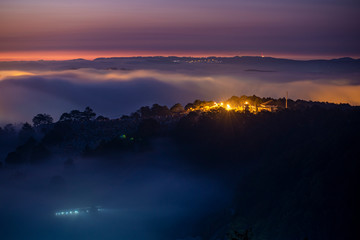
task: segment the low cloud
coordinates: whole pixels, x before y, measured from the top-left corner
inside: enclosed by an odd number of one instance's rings
[[[172,143],[168,139],[152,142],[152,151],[135,154],[125,155],[120,159],[86,159],[78,158],[74,159],[74,165],[70,167],[64,167],[63,161],[60,157],[52,159],[40,165],[1,169],[0,184],[3,194],[0,200],[0,223],[3,228],[2,235],[4,239],[141,239],[162,240],[183,238],[194,233],[194,225],[200,222],[211,213],[222,212],[226,210],[230,213],[228,207],[233,195],[228,183],[216,175],[202,173],[190,168]],[[67,218],[55,217],[54,212],[64,209],[70,209],[93,206],[101,206],[104,210],[100,214],[88,215]]]
[[[215,100],[223,100],[235,95],[256,95],[266,97],[283,97],[288,90],[291,99],[299,99],[334,102],[338,103],[345,102],[355,105],[360,105],[360,87],[357,83],[356,76],[338,77],[331,75],[327,76],[307,73],[294,75],[288,72],[244,72],[228,73],[224,72],[215,74],[211,73],[207,74],[196,70],[188,71],[179,71],[143,70],[123,71],[88,69],[80,69],[76,70],[46,71],[13,71],[1,72],[0,91],[0,123],[31,121],[32,117],[38,113],[49,113],[57,120],[61,113],[76,109],[81,110],[87,106],[91,107],[99,114],[114,118],[119,117],[123,114],[129,114],[142,106],[157,103],[170,106],[178,102],[185,104],[196,99]]]

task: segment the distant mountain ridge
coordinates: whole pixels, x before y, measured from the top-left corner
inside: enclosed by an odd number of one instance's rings
[[[298,60],[279,58],[255,56],[215,57],[181,57],[171,56],[167,57],[157,56],[152,57],[121,57],[97,58],[93,60],[81,59],[83,58],[60,61],[50,61],[46,60],[32,61],[8,61],[0,62],[0,70],[70,70],[82,68],[88,68],[114,70],[131,69],[148,69],[165,70],[164,65],[170,70],[178,68],[187,68],[194,69],[194,67],[204,69],[208,65],[214,66],[220,70],[226,66],[232,68],[238,66],[243,66],[249,69],[255,69],[259,66],[264,67],[266,71],[306,71],[314,69],[317,71],[326,72],[324,71],[347,73],[356,72],[360,72],[360,59],[355,59],[348,57],[326,60],[322,59],[316,60]],[[263,69],[257,69],[263,71]]]
[[[245,56],[223,57],[210,56],[208,57],[194,57],[188,56],[190,57],[166,56],[135,56],[133,57],[99,57],[92,60],[82,58],[63,60],[24,60],[4,61],[0,61],[0,65],[3,63],[9,63],[14,62],[12,63],[27,62],[43,62],[41,63],[48,62],[91,62],[107,60],[153,60],[157,59],[162,60],[190,60],[213,59],[226,60],[230,61],[232,60],[243,61],[253,60],[272,61],[277,61],[306,62],[328,61],[337,62],[356,62],[360,61],[360,58],[356,59],[357,58],[345,57],[329,59],[316,59],[302,60],[286,58],[269,57],[255,56]]]

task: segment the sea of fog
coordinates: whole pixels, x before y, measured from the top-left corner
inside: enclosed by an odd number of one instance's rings
[[[1,191],[0,208],[0,222],[2,239],[120,239],[126,240],[137,239],[202,239],[198,236],[204,233],[202,223],[207,221],[209,216],[223,212],[231,213],[230,204],[233,193],[221,177],[213,174],[201,173],[185,165],[170,145],[161,141],[154,144],[155,148],[151,152],[127,155],[119,159],[74,159],[74,165],[64,165],[63,159],[54,159],[41,165],[21,166],[4,169],[0,169],[0,187]],[[101,206],[101,212],[94,214],[60,217],[55,215],[56,211],[95,206]]]
[[[347,62],[294,62],[290,60],[277,60],[269,59],[268,62],[258,63],[256,59],[250,59],[252,64],[194,64],[148,63],[119,60],[106,59],[102,61],[84,61],[4,63],[0,64],[0,123],[18,123],[27,121],[31,122],[32,117],[39,113],[47,113],[52,115],[56,121],[62,113],[75,109],[82,110],[88,105],[97,113],[112,118],[133,112],[142,106],[157,103],[170,107],[176,103],[186,104],[197,99],[221,101],[233,96],[250,95],[279,98],[284,97],[288,91],[290,99],[299,99],[340,103],[360,104],[359,70],[356,70],[357,59]],[[118,66],[109,70],[109,66]]]

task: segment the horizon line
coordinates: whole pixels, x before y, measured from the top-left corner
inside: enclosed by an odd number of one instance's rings
[[[28,59],[6,59],[0,58],[0,62],[28,62],[47,61],[51,62],[52,61],[69,61],[78,60],[93,61],[97,59],[103,59],[126,58],[154,58],[159,57],[168,58],[172,57],[181,58],[234,58],[238,57],[239,58],[246,57],[263,58],[267,59],[271,58],[274,59],[278,59],[298,61],[319,61],[323,60],[328,61],[328,60],[347,59],[345,58],[356,60],[360,60],[360,58],[351,57],[347,56],[332,57],[324,58],[299,58],[279,57],[271,56],[249,55],[241,55],[225,56],[221,55],[217,56],[213,55],[199,56],[192,56],[186,55],[182,56],[176,55],[131,55],[127,56],[100,56],[92,58],[85,58],[81,57],[75,58],[63,58],[59,59],[53,58],[46,58],[32,59],[34,60]]]
[[[246,57],[256,57],[273,58],[303,61],[316,60],[328,60],[344,58],[360,59],[360,56],[354,55],[351,56],[347,55],[312,55],[306,54],[272,53],[263,54],[263,53],[238,52],[226,53],[206,53],[166,52],[150,52],[142,51],[144,52],[136,51],[129,52],[119,51],[117,52],[111,51],[42,51],[26,51],[22,52],[0,52],[0,62],[38,61],[62,61],[82,59],[92,61],[99,58],[124,58],[147,57],[172,57],[207,58],[212,57],[223,58]]]

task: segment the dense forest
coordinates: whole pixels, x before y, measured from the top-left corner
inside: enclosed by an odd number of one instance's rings
[[[156,139],[162,139],[174,148],[183,165],[196,171],[220,178],[227,184],[234,194],[227,212],[211,211],[194,225],[194,234],[205,239],[354,239],[359,235],[355,224],[358,210],[360,182],[359,169],[360,161],[360,109],[346,104],[337,104],[288,100],[288,108],[285,108],[285,99],[274,99],[251,96],[234,97],[223,103],[234,106],[245,101],[255,105],[270,101],[278,107],[277,111],[238,111],[221,107],[204,110],[204,106],[214,105],[212,101],[203,101],[197,100],[184,106],[177,104],[170,108],[156,104],[142,107],[134,113],[114,119],[96,115],[89,106],[83,111],[75,110],[62,114],[59,120],[55,122],[49,114],[39,114],[34,117],[32,124],[24,123],[18,131],[10,123],[0,129],[1,155],[2,159],[1,168],[6,169],[16,168],[22,165],[39,165],[51,159],[62,159],[64,166],[76,165],[76,159],[100,159],[117,167],[124,167],[123,156],[129,156],[153,151]]]

